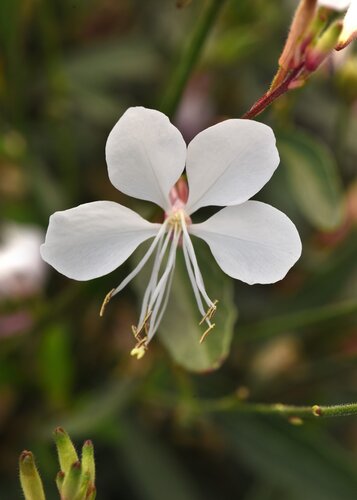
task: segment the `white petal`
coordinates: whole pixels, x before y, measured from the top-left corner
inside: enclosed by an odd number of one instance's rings
[[[45,242],[41,247],[41,257],[58,271],[70,278],[78,280],[89,280],[106,274],[112,271],[122,264],[142,242],[153,236],[158,232],[160,225],[149,223],[133,211],[119,204],[108,201],[100,201],[81,205],[65,211],[54,213],[50,218]]]
[[[319,0],[318,3],[319,6],[327,7],[333,9],[337,11],[342,11],[347,9],[350,3],[350,0]]]
[[[343,23],[343,28],[339,40],[337,48],[339,50],[345,47],[353,40],[357,38],[357,0],[352,0],[349,8],[345,16]]]
[[[113,185],[122,192],[137,198],[155,202],[164,209],[169,209],[168,193],[180,176],[185,166],[186,152],[186,144],[180,132],[172,125],[167,117],[161,112],[141,107],[134,107],[128,109],[116,124],[110,133],[106,145],[106,156],[109,177]]]
[[[189,187],[189,197],[187,205],[188,212],[192,213],[202,206],[215,205],[236,205],[246,201],[260,190],[272,176],[279,163],[279,156],[275,144],[275,138],[271,128],[261,123],[251,120],[233,119],[224,121],[205,130],[196,136],[188,146],[186,167]]]
[[[295,226],[285,214],[267,204],[255,201],[249,201],[241,205],[224,208],[205,222],[192,225],[190,229],[191,234],[198,236],[208,243],[214,257],[219,265],[226,274],[249,284],[262,283],[272,283],[282,279],[301,255],[301,242]]]

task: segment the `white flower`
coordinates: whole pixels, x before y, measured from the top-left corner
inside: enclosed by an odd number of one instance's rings
[[[337,11],[343,11],[347,10],[343,22],[343,26],[336,49],[340,50],[347,46],[350,42],[356,38],[357,34],[357,0],[319,0],[318,3],[321,6],[327,7],[333,9]]]
[[[346,11],[349,6],[351,2],[351,0],[318,0],[318,5],[321,6],[325,7],[330,8],[337,11]]]
[[[120,291],[136,276],[155,251],[152,273],[143,300],[138,326],[132,329],[138,343],[131,354],[142,356],[159,325],[167,304],[174,269],[177,249],[181,246],[198,308],[207,327],[202,338],[214,327],[211,319],[216,309],[216,301],[212,301],[206,291],[191,239],[191,235],[201,238],[208,244],[218,264],[227,275],[249,283],[272,283],[282,279],[301,254],[301,242],[294,224],[280,211],[264,203],[248,200],[260,190],[271,177],[280,162],[271,128],[256,121],[235,119],[227,120],[205,130],[196,136],[187,148],[181,134],[161,112],[136,106],[127,110],[114,127],[107,140],[106,153],[109,177],[113,185],[126,194],[158,204],[165,212],[164,222],[160,224],[148,222],[132,210],[114,202],[102,201],[84,204],[72,209],[53,214],[50,219],[46,240],[41,249],[42,258],[64,275],[77,280],[87,280],[107,274],[122,264],[143,241],[154,238],[147,252],[138,265],[120,285],[109,293],[103,304]],[[191,223],[191,215],[200,208],[209,205],[226,206],[202,224]],[[180,194],[179,185],[175,186],[186,166],[189,190],[188,198]]]
[[[6,222],[0,229],[0,298],[5,298],[26,297],[40,292],[44,284],[46,271],[46,267],[40,257],[39,250],[39,246],[43,239],[44,234],[42,230],[35,226],[10,222]]]

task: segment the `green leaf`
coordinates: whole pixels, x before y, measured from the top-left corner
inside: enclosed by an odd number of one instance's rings
[[[226,30],[211,40],[207,47],[206,54],[203,60],[204,64],[216,67],[224,66],[234,63],[243,58],[247,58],[259,40],[259,35],[249,27],[245,28],[241,27],[238,34],[236,27],[230,30]]]
[[[225,417],[220,420],[227,435],[228,440],[239,461],[244,463],[250,469],[261,479],[278,484],[286,491],[289,497],[282,496],[278,498],[293,498],[297,500],[352,500],[356,498],[357,484],[357,473],[354,465],[347,454],[327,435],[320,429],[312,425],[305,424],[304,426],[296,427],[284,422],[265,418],[238,416]]]
[[[127,405],[129,400],[135,392],[136,383],[130,379],[122,377],[120,381],[115,380],[106,386],[101,386],[100,390],[94,390],[88,393],[83,394],[77,398],[76,404],[72,407],[71,411],[67,416],[63,416],[61,421],[63,426],[70,435],[74,438],[86,438],[87,434],[97,432],[101,429],[108,430],[112,421]],[[55,425],[55,421],[49,421],[46,425],[42,425],[38,433],[43,440]]]
[[[79,51],[68,58],[64,69],[71,83],[82,84],[87,88],[93,86],[98,87],[106,87],[116,81],[137,81],[141,82],[154,78],[159,70],[161,63],[157,54],[144,39],[125,38],[119,42],[115,41],[105,42],[94,44]]]
[[[50,404],[56,408],[63,408],[68,402],[70,395],[74,370],[73,361],[71,354],[70,333],[64,324],[60,324],[52,325],[45,329],[42,338],[39,353],[39,367],[40,375],[39,380]]]
[[[299,131],[294,130],[290,132],[280,133],[278,137],[278,146],[287,180],[292,195],[301,211],[311,224],[319,229],[326,230],[332,230],[340,225],[343,215],[343,192],[336,162],[331,152],[315,138],[310,137]]]
[[[120,435],[118,440],[120,456],[120,467],[124,467],[131,480],[130,483],[136,498],[146,500],[198,500],[203,498],[198,489],[195,482],[186,471],[182,464],[164,443],[162,439],[148,432],[136,422],[120,420]]]
[[[216,326],[208,335],[201,345],[199,341],[204,331],[203,325],[199,326],[200,316],[188,276],[182,253],[178,252],[174,279],[167,311],[159,329],[159,335],[160,339],[176,362],[188,370],[196,372],[205,372],[218,369],[228,355],[233,334],[233,328],[237,314],[233,299],[233,283],[231,279],[224,275],[211,255],[207,246],[196,239],[194,242],[196,254],[208,294],[212,300],[218,300],[217,311],[213,319]]]
[[[167,309],[158,331],[158,336],[173,358],[177,363],[186,369],[195,372],[207,372],[218,369],[228,355],[233,334],[233,328],[237,313],[233,298],[233,281],[222,272],[213,258],[206,244],[196,238],[194,244],[197,258],[203,277],[208,294],[212,300],[218,300],[217,311],[212,321],[217,325],[207,336],[205,340],[200,344],[200,339],[205,330],[204,325],[199,325],[201,318],[188,276],[182,252],[178,250],[176,258],[176,268]],[[139,302],[145,289],[151,269],[150,262],[134,283],[140,295]],[[137,255],[135,261],[141,257]]]

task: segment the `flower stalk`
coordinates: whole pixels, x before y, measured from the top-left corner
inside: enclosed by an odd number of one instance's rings
[[[258,415],[267,415],[286,418],[287,419],[312,419],[316,417],[332,417],[357,416],[357,403],[352,403],[337,405],[317,405],[307,406],[289,405],[280,403],[268,404],[242,401],[238,395],[236,393],[222,398],[212,399],[195,399],[191,406],[190,400],[186,400],[184,404],[189,405],[188,412],[203,414],[236,413]],[[176,399],[169,395],[161,396],[157,395],[155,399],[158,403],[169,408],[176,408],[179,403]]]

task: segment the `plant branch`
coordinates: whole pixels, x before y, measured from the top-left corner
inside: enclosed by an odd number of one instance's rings
[[[246,119],[251,119],[255,117],[261,113],[271,104],[279,97],[286,93],[289,89],[290,85],[299,75],[303,68],[303,63],[295,69],[290,72],[290,73],[280,85],[272,91],[269,91],[266,93],[259,99],[253,105],[242,117]]]
[[[272,404],[254,403],[243,401],[234,394],[226,397],[215,399],[206,399],[184,400],[182,404],[187,405],[187,409],[193,413],[212,413],[212,414],[229,412],[245,414],[265,415],[278,416],[290,419],[297,418],[301,419],[308,418],[320,417],[357,416],[357,403],[326,406],[315,405],[309,406],[288,405],[279,403]],[[172,409],[180,406],[180,401],[171,395],[155,395],[155,398],[150,397],[147,402],[154,402]]]
[[[166,94],[164,96],[160,107],[161,111],[169,116],[173,116],[176,110],[188,80],[197,62],[202,51],[203,47],[223,5],[225,0],[210,0],[208,5],[202,16],[198,21],[190,39],[184,49],[180,59],[176,66],[176,70],[173,73],[168,85]]]
[[[197,402],[198,410],[208,413],[233,412],[244,413],[279,416],[290,418],[297,417],[301,418],[324,417],[332,417],[357,415],[357,403],[353,403],[340,405],[322,406],[318,405],[308,406],[285,405],[280,403],[274,404],[261,404],[242,402],[236,397],[235,396],[224,398],[217,400],[205,400]]]

